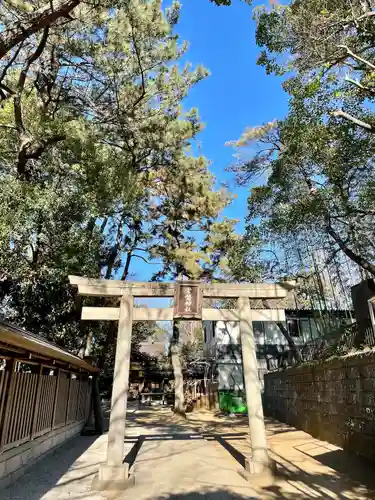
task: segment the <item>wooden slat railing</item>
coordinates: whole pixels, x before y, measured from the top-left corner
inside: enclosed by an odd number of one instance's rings
[[[57,378],[56,376],[41,375],[41,389],[39,405],[37,411],[36,417],[35,438],[43,434],[52,430],[53,404],[56,390]]]
[[[2,421],[2,417],[4,410],[4,406],[6,401],[7,389],[8,382],[9,376],[9,371],[2,370],[1,372],[0,370],[0,422]]]
[[[43,366],[37,367],[36,373],[17,371],[15,362],[11,361],[8,369],[0,370],[0,453],[36,438],[55,429],[77,422],[81,422],[88,418],[90,407],[91,385],[90,380],[87,375],[75,374],[60,369],[53,370],[51,375],[43,374]],[[50,371],[45,369],[44,372]]]

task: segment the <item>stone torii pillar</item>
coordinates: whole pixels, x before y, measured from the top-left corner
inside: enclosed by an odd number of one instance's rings
[[[130,295],[123,295],[120,301],[118,331],[116,346],[115,363],[112,390],[108,438],[107,455],[106,463],[101,465],[96,483],[95,488],[101,490],[122,490],[134,483],[134,476],[129,476],[129,465],[123,462],[127,404],[127,398],[129,387],[130,360],[133,308],[133,297]]]
[[[133,283],[116,280],[99,280],[70,276],[70,283],[77,286],[79,294],[88,296],[115,297],[120,298],[120,307],[82,307],[82,320],[119,320],[117,337],[110,420],[106,463],[100,466],[99,473],[93,483],[93,489],[120,491],[134,483],[134,477],[129,477],[128,465],[123,463],[127,402],[129,383],[132,321],[171,321],[175,318],[215,321],[239,321],[241,334],[243,366],[249,422],[249,434],[251,445],[251,456],[246,461],[245,479],[249,479],[268,471],[272,468],[268,455],[256,354],[256,348],[252,325],[252,321],[285,321],[285,311],[276,309],[262,310],[251,310],[249,299],[275,299],[284,298],[294,284],[285,282],[272,284],[259,283],[237,284],[201,284],[197,282],[165,283]],[[134,308],[133,297],[174,297],[174,308]],[[218,299],[229,298],[237,298],[237,310],[202,308],[202,297]]]
[[[245,386],[249,425],[249,434],[251,446],[252,456],[245,459],[245,469],[248,474],[262,474],[265,472],[271,472],[273,467],[269,459],[262,403],[261,388],[258,371],[258,364],[256,354],[256,346],[253,329],[252,318],[252,312],[250,306],[250,302],[248,297],[240,297],[238,300],[238,309],[240,321],[240,332],[242,351],[243,371]]]

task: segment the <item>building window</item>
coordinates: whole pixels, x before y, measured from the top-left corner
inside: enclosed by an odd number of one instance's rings
[[[259,344],[264,344],[265,342],[265,326],[264,322],[260,321],[253,321],[253,331],[256,343]]]
[[[254,335],[258,337],[264,333],[264,322],[260,321],[253,321],[253,327]]]
[[[300,335],[300,329],[299,320],[297,319],[288,319],[287,321],[288,333],[293,337],[299,337]]]

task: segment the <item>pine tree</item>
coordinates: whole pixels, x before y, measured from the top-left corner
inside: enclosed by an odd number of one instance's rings
[[[208,74],[204,68],[179,67],[179,60],[188,48],[173,31],[179,14],[178,3],[165,12],[161,11],[159,1],[134,0],[112,11],[79,8],[74,20],[48,31],[48,44],[41,33],[20,49],[15,60],[3,60],[4,85],[18,91],[5,96],[0,114],[1,189],[0,198],[0,257],[3,310],[8,318],[28,328],[40,331],[79,350],[82,338],[86,338],[85,325],[80,326],[74,298],[67,285],[67,274],[112,277],[118,272],[127,279],[133,258],[147,258],[150,241],[155,199],[160,189],[159,177],[165,183],[172,182],[168,170],[177,171],[187,157],[185,152],[191,140],[201,130],[196,110],[184,112],[180,104],[190,88]]]

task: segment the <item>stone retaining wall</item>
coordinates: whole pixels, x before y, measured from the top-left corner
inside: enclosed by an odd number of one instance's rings
[[[0,455],[0,490],[6,488],[24,474],[28,468],[39,460],[43,458],[49,453],[54,451],[66,441],[80,433],[85,424],[85,420],[80,422],[72,424],[50,432],[36,439],[11,449],[1,454]]]
[[[264,410],[265,414],[309,433],[314,437],[331,443],[368,458],[375,460],[375,352],[348,356],[318,363],[308,364],[290,368],[282,372],[274,372],[265,375]]]

